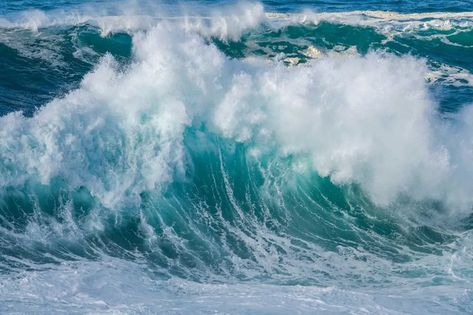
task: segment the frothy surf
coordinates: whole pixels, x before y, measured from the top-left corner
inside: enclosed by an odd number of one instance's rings
[[[2,36],[23,27],[37,33],[60,29],[59,25],[74,24],[78,39],[85,30],[91,43],[112,43],[110,50],[99,50],[100,44],[83,47],[93,50],[92,67],[74,89],[51,100],[32,113],[10,112],[0,117],[0,299],[5,301],[2,312],[42,311],[57,307],[66,312],[80,312],[79,305],[91,312],[216,312],[285,313],[291,308],[303,313],[314,311],[400,314],[408,312],[459,313],[471,311],[471,226],[473,159],[473,113],[468,100],[447,117],[432,91],[432,85],[466,88],[470,85],[468,69],[442,59],[441,81],[432,76],[432,61],[422,56],[355,44],[330,42],[330,31],[360,32],[360,36],[387,46],[377,29],[347,28],[352,17],[390,24],[426,20],[461,20],[465,28],[473,17],[470,13],[399,14],[383,12],[311,13],[314,19],[265,12],[262,5],[245,3],[201,16],[143,17],[127,10],[129,16],[55,16],[43,12],[25,13],[19,22],[10,17],[2,19]],[[327,32],[324,46],[310,36]],[[304,62],[287,62],[296,57]],[[122,47],[131,49],[129,57]]]

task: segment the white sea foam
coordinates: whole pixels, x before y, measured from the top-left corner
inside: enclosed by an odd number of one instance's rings
[[[116,70],[112,56],[107,56],[94,71],[86,76],[79,89],[46,105],[31,118],[22,117],[18,112],[1,118],[0,143],[2,186],[17,185],[32,177],[46,184],[54,176],[64,177],[72,186],[86,186],[104,205],[112,207],[126,200],[135,200],[141,191],[157,189],[185,172],[183,133],[188,126],[202,121],[211,126],[214,131],[237,141],[250,142],[261,149],[269,145],[279,148],[280,153],[310,157],[311,165],[323,176],[328,176],[337,184],[358,183],[378,205],[387,205],[403,194],[418,200],[440,200],[451,208],[468,209],[473,203],[470,178],[473,174],[471,163],[473,145],[469,139],[472,132],[473,119],[468,109],[460,113],[457,120],[447,123],[436,118],[436,105],[429,95],[423,77],[428,70],[422,62],[410,57],[370,54],[366,56],[332,56],[314,61],[304,67],[288,68],[279,63],[230,60],[214,47],[205,43],[199,36],[187,32],[171,21],[165,21],[147,32],[136,34],[133,40],[134,63],[125,71]]]
[[[0,18],[0,28],[10,29],[15,28],[28,29],[36,33],[41,29],[55,26],[88,24],[99,27],[103,36],[113,32],[123,32],[134,33],[152,28],[162,21],[179,21],[180,28],[201,33],[202,35],[219,37],[223,39],[238,39],[244,31],[256,27],[266,20],[264,9],[260,3],[241,2],[230,7],[224,7],[217,10],[207,10],[198,14],[189,14],[185,12],[194,12],[191,7],[182,6],[178,12],[162,6],[152,6],[152,10],[145,12],[137,6],[125,5],[119,6],[117,11],[112,15],[106,10],[93,7],[85,7],[78,11],[67,12],[63,11],[46,12],[39,10],[33,10],[25,11],[16,16]]]
[[[96,6],[85,6],[67,11],[56,10],[49,12],[38,10],[29,10],[13,16],[5,16],[0,18],[0,28],[25,28],[35,31],[47,27],[65,25],[75,25],[87,23],[100,27],[104,35],[113,32],[120,31],[135,32],[153,27],[162,20],[179,20],[185,24],[189,30],[196,30],[207,35],[229,38],[238,38],[241,33],[264,22],[270,24],[274,27],[282,27],[291,24],[329,22],[376,27],[379,32],[393,32],[397,29],[406,32],[428,28],[440,29],[463,28],[472,26],[473,12],[441,12],[419,13],[400,13],[389,11],[317,12],[309,10],[298,13],[285,13],[265,12],[263,5],[257,2],[240,2],[231,6],[222,6],[218,9],[202,9],[191,5],[167,6],[161,3],[147,2],[139,7],[135,2],[126,1],[117,4],[112,13],[104,7]]]
[[[281,22],[286,21],[293,23],[318,23],[322,21],[360,25],[374,25],[386,23],[401,23],[407,26],[430,26],[440,28],[449,28],[455,25],[471,25],[471,20],[473,17],[473,12],[460,12],[456,13],[452,12],[411,13],[400,13],[389,11],[359,11],[337,12],[318,12],[307,10],[305,12],[299,13],[275,13],[269,12],[265,15],[270,19]]]
[[[460,67],[449,66],[444,64],[440,64],[429,72],[426,76],[426,80],[433,83],[436,82],[443,84],[446,84],[459,87],[460,86],[473,86],[473,74],[467,70]]]
[[[0,305],[0,312],[41,313],[51,309],[63,313],[115,314],[146,313],[185,314],[232,313],[259,314],[286,314],[292,312],[303,314],[319,313],[336,314],[455,314],[471,310],[472,289],[460,285],[456,287],[441,285],[429,288],[421,287],[412,289],[401,286],[395,290],[381,289],[346,288],[290,285],[281,286],[249,282],[243,283],[198,283],[175,278],[165,281],[152,279],[147,270],[136,263],[106,257],[102,262],[81,261],[54,266],[42,270],[25,272],[12,276],[4,275],[0,276],[0,293],[4,302]]]

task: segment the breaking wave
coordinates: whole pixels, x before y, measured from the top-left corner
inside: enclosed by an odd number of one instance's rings
[[[430,288],[447,301],[430,311],[471,311],[471,211],[473,204],[473,111],[467,104],[447,115],[430,87],[445,81],[427,79],[436,65],[419,55],[351,43],[307,42],[310,33],[323,34],[324,30],[346,31],[349,23],[295,21],[296,15],[268,15],[260,4],[242,4],[222,12],[215,12],[203,17],[100,17],[53,18],[39,11],[25,15],[25,21],[2,20],[2,43],[26,58],[61,60],[59,49],[53,59],[49,54],[27,55],[28,47],[7,40],[13,32],[38,32],[50,35],[71,21],[79,39],[110,45],[110,49],[88,52],[82,47],[54,67],[68,67],[73,57],[84,75],[69,92],[54,97],[32,113],[12,112],[0,116],[0,267],[5,297],[19,287],[40,299],[55,299],[44,295],[40,286],[22,284],[19,270],[36,270],[41,273],[24,275],[34,283],[48,281],[50,269],[80,286],[73,289],[60,289],[68,303],[76,303],[76,293],[94,309],[107,309],[100,301],[127,312],[116,296],[135,296],[126,288],[114,295],[98,294],[102,270],[114,277],[123,277],[107,267],[112,265],[145,279],[145,299],[157,290],[164,299],[175,291],[198,299],[196,292],[215,292],[228,283],[236,293],[224,296],[236,303],[237,295],[250,289],[269,306],[262,293],[271,290],[281,295],[282,286],[305,285],[308,291],[292,286],[288,299],[293,303],[301,293],[319,295],[322,300],[299,305],[301,312],[324,305],[330,310],[340,310],[339,301],[370,300],[376,287],[387,291],[370,311],[389,313],[395,309],[388,289],[401,284],[409,288],[423,288],[418,300],[429,301]],[[377,12],[332,15],[342,17],[366,16],[393,25],[398,21],[433,19],[466,19],[462,27],[471,21],[470,13],[453,14],[399,15]],[[379,44],[387,44],[385,34],[364,26],[357,29],[370,43],[380,35]],[[262,46],[276,36],[295,50],[281,52],[276,45]],[[456,73],[464,80],[469,68],[453,64],[446,76]],[[74,280],[74,267],[90,277]],[[447,286],[454,287],[447,295],[439,291]],[[137,280],[123,278],[120,283]],[[454,306],[463,297],[463,305]]]

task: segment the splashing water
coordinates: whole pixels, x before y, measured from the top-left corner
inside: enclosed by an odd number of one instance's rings
[[[456,12],[411,12],[363,11],[372,7],[357,7],[343,12],[310,10],[295,3],[288,14],[285,5],[249,3],[227,5],[191,4],[83,5],[78,2],[25,11],[31,4],[5,9],[0,21],[0,93],[0,312],[127,313],[219,313],[284,314],[289,312],[342,314],[469,313],[473,311],[472,266],[473,146],[472,78],[473,14],[459,2]]]

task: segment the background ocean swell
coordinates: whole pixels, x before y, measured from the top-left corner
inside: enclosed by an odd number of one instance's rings
[[[266,12],[261,4],[244,3],[203,13],[201,9],[159,10],[146,15],[129,7],[119,15],[92,14],[86,9],[66,13],[33,11],[5,16],[1,21],[2,105],[0,152],[0,249],[2,311],[21,311],[106,312],[267,312],[308,311],[393,313],[404,312],[468,313],[472,310],[471,220],[471,123],[471,13],[397,14],[374,12],[274,14]]]

